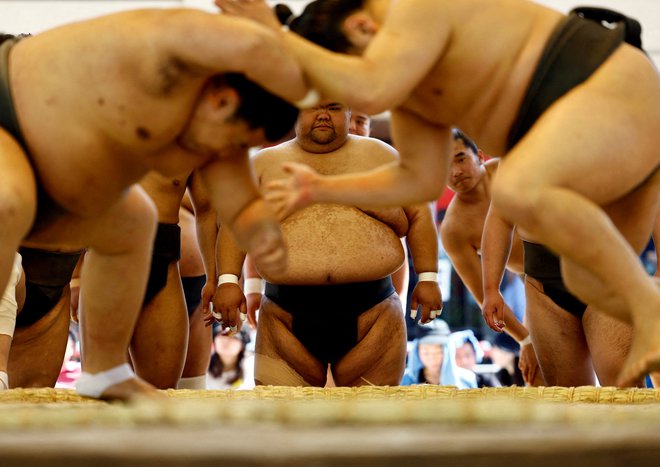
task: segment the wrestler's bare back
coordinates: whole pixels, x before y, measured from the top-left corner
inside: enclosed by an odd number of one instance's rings
[[[152,31],[159,22],[159,10],[144,10],[123,13],[48,31],[22,41],[15,46],[10,55],[10,80],[17,116],[40,181],[48,193],[65,209],[82,216],[93,215],[105,209],[119,198],[129,185],[138,181],[148,170],[164,168],[169,172],[189,172],[209,157],[185,151],[175,144],[177,137],[186,124],[210,70],[195,69],[169,53],[162,34]],[[131,38],[119,42],[118,37]]]
[[[395,231],[407,231],[408,220],[402,208],[385,210],[380,216],[378,211],[372,211],[368,214],[356,207],[331,204],[319,204],[302,209],[285,219],[281,225],[289,248],[289,266],[281,276],[265,278],[280,284],[335,284],[374,280],[390,275],[400,267],[404,259],[404,254],[399,237]],[[349,136],[348,142],[337,150],[324,154],[312,154],[304,151],[293,141],[266,151],[255,159],[255,170],[261,184],[286,176],[279,166],[284,162],[291,161],[306,163],[323,174],[338,174],[356,172],[377,167],[388,161],[394,161],[396,156],[384,149],[384,144],[368,138]]]

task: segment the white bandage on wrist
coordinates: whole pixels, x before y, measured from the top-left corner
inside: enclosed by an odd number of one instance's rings
[[[244,284],[243,290],[246,295],[256,293],[263,294],[265,285],[265,281],[263,279],[256,277],[250,278],[245,279]]]
[[[424,272],[418,274],[418,282],[422,282],[426,281],[433,282],[438,282],[438,273],[436,272]]]
[[[8,336],[13,337],[15,327],[17,312],[16,287],[20,279],[22,258],[20,254],[15,253],[14,261],[8,282],[3,294],[0,298],[0,333]]]
[[[301,99],[295,102],[294,104],[297,108],[302,109],[308,109],[318,104],[321,98],[319,92],[313,88],[310,88],[307,94]]]
[[[532,343],[531,338],[531,334],[528,334],[526,337],[518,342],[521,348]]]
[[[239,279],[237,275],[233,274],[221,274],[218,279],[218,286],[227,283],[239,284]]]

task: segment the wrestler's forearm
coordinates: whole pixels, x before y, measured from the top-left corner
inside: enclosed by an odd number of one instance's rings
[[[233,235],[226,227],[221,226],[219,232],[217,245],[218,269],[219,274],[233,274],[240,277],[246,255],[245,251],[240,248]]]
[[[218,239],[219,231],[217,223],[217,216],[213,210],[202,214],[196,214],[196,230],[198,243],[204,267],[207,280],[215,283],[217,277],[216,262],[216,244]]]
[[[504,306],[504,321],[506,325],[504,331],[512,337],[518,342],[519,342],[526,338],[529,333],[527,329],[524,324],[519,321],[515,314],[506,303]]]
[[[483,280],[483,290],[485,295],[499,290],[500,286],[512,246],[513,226],[504,221],[491,207],[486,218],[481,244],[482,248],[481,256]]]
[[[407,236],[407,241],[415,269],[417,273],[426,272],[437,272],[438,268],[438,236],[430,202],[404,209],[408,218],[410,224]]]

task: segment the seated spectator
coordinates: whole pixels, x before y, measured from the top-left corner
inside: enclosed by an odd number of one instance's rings
[[[523,377],[518,365],[520,345],[507,334],[502,333],[497,335],[493,343],[493,347],[491,353],[493,363],[502,368],[495,374],[497,378],[503,386],[510,386],[514,385],[521,386],[526,386]]]
[[[478,387],[498,387],[502,385],[497,379],[494,374],[485,372],[478,371],[477,365],[483,363],[484,352],[479,341],[476,338],[472,330],[465,330],[452,333],[451,337],[454,343],[456,364],[460,367],[472,371],[476,374],[477,382]]]
[[[207,389],[241,389],[245,381],[245,367],[246,347],[250,339],[246,331],[242,330],[232,334],[227,331],[223,332],[221,326],[214,326],[213,351],[210,362],[207,380]]]
[[[445,321],[437,319],[422,328],[429,330],[420,337],[412,341],[412,347],[409,353],[406,368],[401,385],[425,384],[431,384],[455,386],[460,389],[477,388],[476,375],[472,371],[459,367],[455,360],[455,345],[450,337],[451,333],[449,327]]]
[[[77,324],[71,323],[69,330],[67,345],[60,373],[54,387],[59,388],[73,389],[77,380],[81,373],[80,348],[80,343]]]

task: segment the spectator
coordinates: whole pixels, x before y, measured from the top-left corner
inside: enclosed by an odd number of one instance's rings
[[[460,389],[477,388],[476,375],[472,371],[459,367],[456,363],[454,341],[450,338],[451,332],[446,322],[440,319],[436,319],[428,325],[423,326],[429,330],[423,335],[413,341],[408,357],[408,361],[401,385],[426,384],[434,384],[455,386]]]

